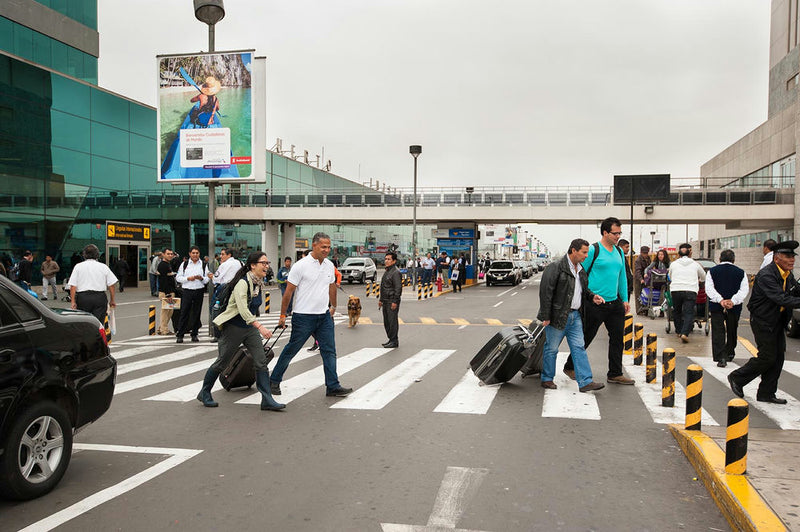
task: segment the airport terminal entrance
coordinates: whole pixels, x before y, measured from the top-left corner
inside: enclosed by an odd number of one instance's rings
[[[148,260],[150,256],[151,244],[151,229],[149,224],[138,224],[126,222],[120,222],[106,221],[106,250],[107,264],[119,278],[124,271],[124,287],[137,287],[141,282],[145,287],[148,282]],[[118,265],[115,261],[123,261],[127,266]]]

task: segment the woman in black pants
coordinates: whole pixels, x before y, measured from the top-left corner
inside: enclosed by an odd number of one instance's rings
[[[275,401],[270,393],[269,374],[265,350],[261,337],[268,339],[273,335],[256,319],[259,309],[263,304],[264,280],[269,263],[264,252],[255,252],[250,254],[244,267],[235,275],[230,284],[233,288],[226,309],[212,321],[221,331],[218,343],[218,358],[207,371],[203,382],[203,386],[197,398],[205,407],[215,407],[219,404],[212,399],[211,390],[219,375],[226,367],[242,344],[252,356],[256,373],[256,387],[262,395],[261,410],[281,411],[286,405]]]

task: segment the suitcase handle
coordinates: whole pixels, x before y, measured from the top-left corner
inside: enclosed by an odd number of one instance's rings
[[[272,338],[268,339],[264,340],[264,345],[265,351],[274,348],[283,333],[285,329],[277,325],[272,331]],[[275,338],[271,346],[269,346],[269,340]],[[276,337],[274,333],[279,330],[280,328],[280,332]]]

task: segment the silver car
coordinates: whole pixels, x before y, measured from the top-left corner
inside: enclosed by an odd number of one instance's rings
[[[363,284],[368,280],[377,281],[377,268],[373,260],[368,257],[351,257],[346,259],[339,269],[343,280],[349,283],[358,282]]]

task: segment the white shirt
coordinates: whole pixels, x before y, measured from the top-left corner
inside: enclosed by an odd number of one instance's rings
[[[106,264],[101,263],[94,259],[87,259],[76,265],[73,270],[67,285],[76,287],[77,293],[88,291],[104,292],[108,286],[112,286],[119,281]]]
[[[740,287],[737,293],[730,298],[734,305],[738,305],[743,303],[749,291],[749,283],[747,275],[743,275]],[[723,299],[715,287],[712,275],[708,275],[706,279],[705,291],[710,301],[717,303],[720,303]],[[729,262],[722,262],[719,264],[733,264]]]
[[[686,255],[672,262],[669,267],[668,273],[670,280],[670,291],[688,291],[697,293],[699,290],[699,282],[704,281],[707,277],[701,265]]]
[[[759,268],[759,270],[760,270],[767,266],[771,263],[773,262],[773,251],[770,251],[765,255],[763,260]]]
[[[214,274],[213,281],[214,285],[225,284],[231,281],[236,274],[242,267],[240,262],[232,257],[228,257],[224,262],[222,262],[217,270]]]
[[[289,273],[288,282],[296,286],[292,307],[293,313],[308,314],[321,314],[328,312],[330,300],[329,288],[331,284],[335,283],[335,269],[332,262],[328,260],[319,261],[310,254],[295,263]]]
[[[148,273],[154,275],[158,275],[158,273],[157,269],[158,265],[161,261],[161,258],[157,256],[153,256],[155,257],[152,257],[150,262],[150,266],[148,270]]]
[[[198,259],[195,263],[190,259],[187,263],[182,263],[178,270],[176,277],[176,281],[181,284],[183,289],[193,290],[202,289],[204,288],[208,281],[202,260]],[[202,276],[202,280],[196,280],[188,281],[187,277]]]
[[[582,285],[581,285],[579,273],[583,266],[580,263],[576,265],[568,258],[567,259],[571,272],[575,278],[575,287],[572,299],[571,306],[571,310],[579,310],[581,306],[582,298]]]
[[[424,269],[429,270],[434,268],[435,266],[435,262],[432,258],[426,257],[423,261],[423,265]]]

